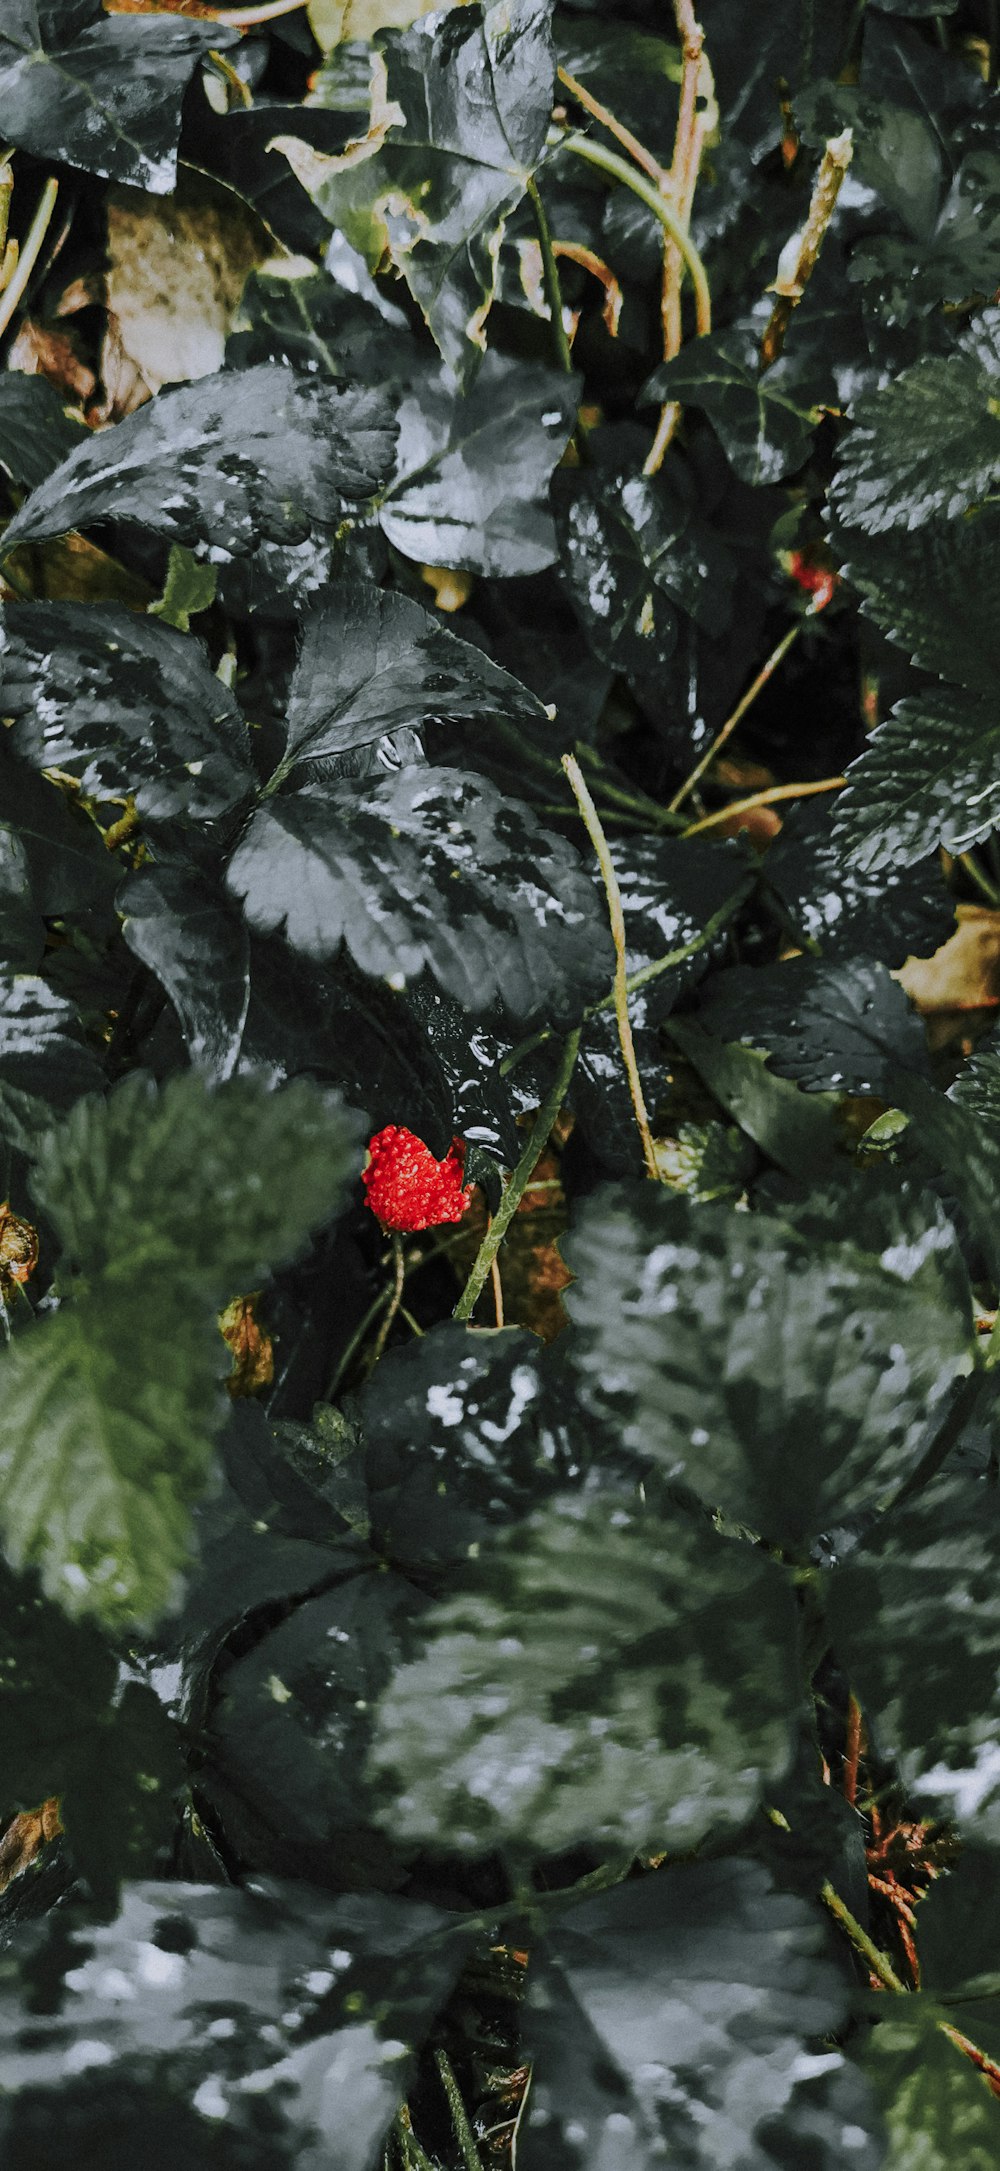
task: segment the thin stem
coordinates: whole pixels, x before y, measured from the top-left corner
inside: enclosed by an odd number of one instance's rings
[[[883,1988],[893,1993],[906,1996],[910,1994],[905,1984],[895,1972],[887,1955],[876,1946],[842,1900],[829,1880],[825,1880],[820,1890],[823,1902]],[[969,2038],[944,2019],[937,2019],[935,2025],[986,2078],[994,2094],[1000,2093],[1000,2067]]]
[[[828,1879],[821,1885],[821,1898],[852,1944],[884,1988],[899,1994],[908,1995],[907,1987],[892,1967],[888,1958],[873,1942],[842,1900]]]
[[[566,69],[560,66],[557,71],[558,80],[567,89],[574,100],[606,129],[621,145],[658,188],[665,188],[669,177],[654,156],[624,124]]]
[[[796,620],[779,642],[729,717],[669,803],[668,811],[675,813],[699,782],[772,676],[798,637],[805,622],[804,618]]]
[[[532,175],[527,182],[527,194],[532,207],[541,252],[543,280],[553,328],[554,339],[561,367],[568,373],[573,373],[574,367],[571,349],[564,321],[562,292],[550,229],[542,200],[535,180]]]
[[[671,206],[661,194],[627,162],[587,137],[571,134],[562,138],[562,148],[570,150],[596,168],[629,188],[656,216],[668,237],[675,242],[691,278],[694,294],[697,331],[700,337],[711,331],[711,297],[706,273],[701,258]]]
[[[59,182],[50,178],[44,185],[27,235],[21,249],[16,269],[0,298],[0,335],[6,329],[24,294],[43,245],[54,211],[58,195]]]
[[[390,1331],[401,1305],[405,1279],[405,1263],[402,1236],[395,1230],[392,1234],[392,1245],[394,1269],[394,1282],[372,1351],[369,1369],[374,1370],[383,1354]]]
[[[761,791],[716,810],[688,826],[682,834],[686,838],[718,826],[733,816],[751,811],[755,808],[786,800],[811,796],[843,788],[847,781],[843,775],[814,782],[786,784]]]
[[[442,2047],[435,2051],[435,2060],[448,2103],[457,2142],[467,2171],[483,2171],[483,2165],[454,2071],[447,2053]]]
[[[861,1753],[862,1733],[862,1718],[861,1707],[854,1693],[850,1692],[848,1702],[843,1783],[844,1799],[853,1806],[857,1797],[858,1770]]]
[[[229,26],[239,28],[269,21],[297,12],[308,4],[308,0],[266,0],[266,4],[244,9],[226,10],[213,10],[207,18]]]
[[[562,757],[562,765],[574,794],[597,857],[605,889],[616,956],[614,994],[619,1043],[648,1176],[656,1182],[660,1178],[635,1052],[628,1007],[626,935],[620,888],[605,833],[578,762],[572,754]]]
[[[502,1329],[505,1323],[503,1287],[498,1257],[494,1257],[490,1270],[495,1310],[495,1321],[497,1329]]]
[[[579,1050],[582,1030],[578,1027],[567,1036],[557,1074],[547,1096],[538,1111],[523,1152],[506,1186],[499,1205],[484,1236],[453,1315],[458,1320],[470,1320],[477,1300],[489,1276],[500,1245],[549,1137],[562,1106]]]
[[[648,964],[629,976],[626,982],[627,993],[631,994],[669,970],[674,968],[708,945],[734,915],[744,900],[745,891],[736,891],[710,919],[702,930],[683,945]],[[499,1068],[504,1076],[529,1054],[552,1037],[552,1028],[546,1027],[539,1030],[517,1046],[502,1061]],[[583,1022],[615,1005],[615,992],[613,988],[608,994],[587,1007],[583,1014]]]
[[[989,88],[996,87],[1000,73],[1000,0],[987,0],[988,46],[987,82]]]
[[[692,0],[675,0],[674,11],[683,57],[682,82],[670,177],[670,194],[683,231],[688,231],[703,149],[705,122],[697,107],[701,85],[704,32],[695,17]],[[682,259],[675,243],[665,237],[661,297],[664,360],[672,359],[680,350],[682,339],[682,320],[680,290]],[[677,400],[665,402],[643,472],[649,475],[658,471],[680,419],[681,407]]]
[[[970,852],[958,853],[958,860],[969,879],[991,906],[1000,908],[1000,890],[978,865],[978,863]]]
[[[789,253],[795,248],[794,259],[785,270],[785,250],[772,289],[777,297],[761,343],[761,367],[767,369],[780,357],[791,317],[802,298],[819,256],[853,152],[852,131],[848,128],[839,136],[827,141],[813,190],[806,222],[799,235],[786,246]]]

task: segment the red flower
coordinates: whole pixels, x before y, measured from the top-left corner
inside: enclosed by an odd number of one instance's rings
[[[387,1229],[412,1233],[440,1224],[461,1221],[471,1201],[473,1186],[461,1184],[465,1143],[455,1140],[443,1161],[436,1160],[425,1143],[406,1128],[389,1125],[369,1141],[369,1163],[362,1175],[369,1206]]]
[[[831,600],[839,583],[838,575],[828,567],[811,561],[806,553],[797,550],[790,553],[787,560],[787,567],[790,577],[807,593],[813,597],[813,610],[817,612],[825,607]]]

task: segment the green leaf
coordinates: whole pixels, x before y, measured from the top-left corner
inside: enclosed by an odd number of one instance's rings
[[[487,780],[448,769],[411,768],[374,785],[318,784],[279,794],[254,815],[228,869],[230,887],[242,900],[251,926],[268,934],[283,926],[291,946],[317,959],[335,957],[343,941],[362,971],[397,984],[429,967],[438,983],[469,1010],[487,1008],[497,995],[516,1016],[578,1007],[607,988],[613,971],[609,937],[594,887],[571,847],[538,827],[527,806],[503,796]]]
[[[743,1131],[776,1166],[801,1183],[834,1176],[844,1168],[843,1136],[836,1124],[836,1097],[808,1094],[773,1071],[768,1060],[753,1048],[719,1042],[690,1018],[671,1016],[666,1032],[725,1111],[733,1117]]]
[[[201,565],[183,545],[171,544],[163,596],[149,606],[149,613],[185,634],[190,631],[190,619],[209,608],[215,599],[217,576],[214,566]]]
[[[582,1844],[685,1851],[742,1823],[788,1756],[788,1715],[797,1705],[795,1637],[791,1594],[771,1562],[698,1524],[632,1513],[621,1495],[561,1496],[491,1550],[481,1566],[482,1588],[454,1595],[426,1616],[426,1654],[397,1670],[381,1704],[371,1763],[374,1774],[393,1785],[385,1820],[403,1840],[430,1841],[451,1851],[544,1855]]]
[[[909,1793],[933,1810],[954,1816],[979,1838],[995,1843],[1000,1833],[1000,1691],[997,1683],[996,1650],[1000,1610],[997,1569],[1000,1552],[1000,1512],[994,1487],[964,1475],[941,1476],[903,1507],[887,1515],[827,1580],[828,1616],[837,1653],[876,1729],[880,1752],[898,1758]]]
[[[939,844],[958,854],[988,836],[1000,818],[1000,782],[997,777],[1000,729],[992,693],[972,693],[943,683],[899,702],[858,759],[849,766],[847,785],[837,800],[836,833],[849,862],[863,876],[879,875],[888,865],[912,865]]]
[[[226,893],[188,865],[168,863],[145,865],[129,876],[118,895],[123,937],[132,953],[156,975],[177,1012],[192,1066],[217,1080],[230,1077],[239,1059],[250,998],[250,944],[246,926]]]
[[[240,369],[267,362],[292,365],[302,371],[334,380],[349,378],[366,384],[408,381],[421,373],[424,356],[403,312],[383,294],[352,253],[351,274],[357,287],[367,282],[373,293],[347,291],[328,270],[319,273],[296,257],[280,269],[252,272],[241,297],[235,328],[227,343],[226,364]]]
[[[0,1454],[0,1514],[4,1551],[12,1566],[38,1568],[45,1592],[72,1614],[94,1613],[113,1623],[151,1619],[176,1602],[190,1544],[190,1506],[209,1476],[212,1431],[222,1413],[220,1342],[210,1314],[178,1291],[179,1260],[172,1280],[143,1276],[140,1286],[129,1286],[123,1275],[17,1338],[0,1363],[5,1422]]]
[[[677,464],[650,478],[626,472],[601,473],[588,469],[561,478],[556,500],[562,566],[578,616],[597,655],[620,673],[655,673],[670,660],[685,616],[714,637],[729,627],[736,566],[730,551],[699,515],[696,496],[685,470]]]
[[[444,374],[426,375],[398,404],[399,430],[396,472],[378,513],[382,529],[393,545],[416,563],[460,568],[496,578],[538,573],[557,558],[555,531],[548,505],[549,479],[564,450],[575,420],[580,381],[491,351],[471,388],[462,395]],[[462,9],[447,20],[459,20],[471,10]]]
[[[76,1271],[64,1281],[57,1313],[18,1337],[1,1363],[5,1426],[0,1453],[0,1513],[7,1556],[15,1566],[38,1566],[46,1592],[74,1612],[94,1611],[113,1621],[151,1620],[174,1602],[190,1548],[191,1504],[207,1483],[213,1433],[222,1414],[222,1352],[213,1313],[221,1297],[254,1284],[264,1267],[291,1256],[314,1225],[330,1217],[360,1156],[359,1123],[303,1079],[271,1095],[255,1081],[232,1081],[212,1095],[193,1073],[179,1073],[158,1093],[151,1080],[135,1072],[105,1101],[88,1099],[37,1144],[34,1189]]]
[[[90,434],[82,421],[71,416],[57,391],[45,378],[8,370],[0,376],[0,463],[15,484],[33,490]],[[3,34],[0,30],[0,54]]]
[[[28,858],[21,841],[11,827],[0,819],[0,969],[13,972],[34,969],[41,963],[45,942],[45,925],[34,903]]]
[[[277,1880],[254,1892],[209,1885],[148,1882],[127,1886],[118,1918],[107,1924],[90,1922],[79,1905],[64,1907],[46,1935],[10,1965],[3,1990],[4,2049],[0,2061],[0,2146],[11,2163],[50,2163],[71,2138],[81,2162],[124,2165],[144,2154],[195,2171],[316,2171],[334,2155],[339,2171],[371,2171],[412,2070],[412,2054],[452,1987],[468,1939],[439,1908],[371,1893],[332,1899]],[[65,2067],[66,2043],[99,2047],[101,2055]],[[53,1989],[42,2014],[31,1991],[36,1967]]]
[[[213,47],[224,51],[238,41],[238,33],[222,25],[169,16],[105,15],[98,0],[6,0],[0,35],[0,104],[4,113],[5,140],[48,162],[64,163],[154,193],[169,194],[174,186],[182,98],[195,68]]]
[[[819,945],[824,956],[846,958],[857,951],[892,968],[900,968],[909,956],[929,957],[947,940],[955,925],[954,903],[945,886],[939,862],[931,858],[912,868],[891,868],[876,878],[849,862],[835,830],[829,809],[813,800],[793,809],[767,854],[766,879],[790,912],[794,928]]]
[[[501,0],[485,10],[476,4],[423,18],[402,34],[389,33],[383,41],[389,81],[373,123],[397,108],[386,135],[384,125],[374,126],[360,157],[326,159],[290,137],[279,144],[325,218],[367,257],[373,270],[387,251],[421,309],[442,355],[461,381],[469,381],[485,347],[484,327],[496,290],[498,253],[508,218],[522,198],[545,141],[552,105],[554,62],[549,31],[550,0]]]
[[[292,1855],[301,1874],[345,1884],[396,1881],[395,1846],[373,1827],[370,1793],[361,1778],[378,1698],[394,1668],[415,1644],[414,1623],[426,1603],[411,1584],[372,1558],[360,1542],[346,1538],[329,1553],[325,1591],[306,1599],[226,1669],[213,1697],[209,1731],[210,1767],[206,1789],[233,1830],[239,1814],[249,1815],[255,1858],[279,1861]]]
[[[701,408],[708,416],[737,475],[746,483],[761,485],[777,482],[801,468],[810,452],[812,430],[819,417],[816,409],[802,406],[793,391],[796,364],[785,356],[762,374],[759,362],[759,333],[735,330],[690,340],[680,355],[660,365],[644,386],[642,397],[645,403],[677,400]]]
[[[875,1095],[891,1100],[902,1076],[930,1077],[924,1029],[903,991],[882,965],[861,955],[829,961],[800,956],[762,968],[734,967],[714,977],[698,1020],[720,1039],[746,1041],[767,1052],[776,1071],[812,1091]]]
[[[799,1229],[786,1220],[701,1204],[646,1186],[600,1196],[585,1209],[564,1250],[575,1279],[563,1300],[578,1331],[576,1365],[598,1415],[603,1412],[629,1452],[692,1488],[707,1505],[773,1539],[798,1545],[832,1518],[870,1504],[910,1474],[940,1422],[954,1384],[973,1364],[969,1292],[950,1225],[932,1201],[915,1201],[910,1221],[894,1203],[885,1226],[843,1242],[820,1225]],[[851,1204],[836,1217],[851,1228]]]
[[[937,515],[956,518],[987,497],[1000,474],[1000,351],[1000,309],[984,310],[960,350],[947,357],[926,356],[885,388],[858,400],[830,495],[835,517],[845,525],[875,534],[922,527]]]
[[[4,826],[16,839],[26,855],[34,898],[43,916],[55,918],[111,900],[121,872],[105,848],[101,831],[70,794],[11,755],[6,744],[0,743],[0,804]]]
[[[388,474],[396,432],[393,406],[387,392],[308,381],[275,364],[209,377],[160,394],[112,428],[87,439],[28,499],[5,531],[5,549],[112,519],[146,528],[189,547],[205,545],[216,562],[249,554],[261,540],[294,544],[307,540],[313,527],[336,531],[348,511],[369,498]]]
[[[862,2078],[828,2042],[846,2017],[847,1984],[827,1956],[825,1932],[816,1909],[774,1888],[766,1871],[756,1862],[726,1860],[668,1867],[570,1907],[547,1935],[530,1973],[525,2027],[534,2066],[517,2152],[525,2171],[587,2171],[599,2164],[632,2171],[667,2162],[699,2171],[762,2171],[765,2165],[857,2166],[857,2171],[877,2171],[881,2161],[877,2116]]]
[[[910,2011],[916,2000],[893,2001],[891,2013],[873,2031],[864,2066],[875,2089],[887,2130],[888,2151],[883,2159],[884,2171],[959,2171],[993,2171],[1000,2146],[1000,2108],[982,2077],[936,2025],[934,2009],[921,2005],[919,2019]]]
[[[542,1363],[538,1341],[522,1329],[481,1330],[448,1322],[384,1357],[362,1393],[360,1407],[375,1544],[392,1560],[410,1570],[466,1561],[472,1549],[497,1529],[516,1521],[561,1483],[569,1482],[585,1457],[585,1434],[579,1419],[574,1427],[569,1384],[560,1367]]]
[[[20,602],[3,607],[0,619],[0,697],[15,753],[40,770],[59,768],[76,777],[85,796],[99,800],[133,797],[144,819],[163,822],[185,812],[196,820],[212,820],[246,800],[255,785],[246,727],[231,694],[216,677],[200,644],[133,612],[108,606]]]
[[[68,1108],[80,1095],[92,1092],[101,1083],[97,1061],[85,1044],[75,1006],[54,991],[37,975],[0,972],[0,1124],[12,1143],[30,1152],[51,1108]]]
[[[977,692],[990,693],[1000,666],[1000,645],[990,605],[1000,573],[1000,518],[988,507],[966,521],[935,520],[911,534],[902,529],[876,536],[830,524],[830,539],[842,562],[843,574],[863,596],[863,611],[924,670],[961,682]]]
[[[0,1564],[0,1587],[3,1597],[0,1655],[3,1682],[4,1766],[0,1812],[5,1827],[10,1814],[35,1809],[45,1799],[57,1796],[73,1862],[100,1903],[114,1902],[120,1877],[153,1873],[159,1850],[172,1842],[174,1795],[183,1775],[177,1732],[150,1688],[133,1680],[119,1696],[119,1658],[92,1623],[70,1622],[63,1610],[42,1597],[34,1575],[17,1577]]]
[[[89,1282],[97,1275],[131,1289],[141,1275],[172,1274],[213,1300],[253,1286],[267,1268],[279,1265],[299,1251],[311,1229],[329,1220],[343,1202],[346,1186],[360,1165],[362,1120],[305,1078],[270,1092],[259,1079],[236,1078],[212,1090],[193,1073],[180,1071],[158,1089],[149,1075],[133,1071],[104,1101],[89,1097],[37,1142],[33,1192],[60,1235],[65,1251]]]
[[[347,768],[344,757],[366,758],[376,767],[379,743],[395,734],[415,735],[430,720],[451,718],[485,726],[497,715],[515,722],[545,722],[545,710],[537,698],[481,651],[460,640],[405,594],[358,581],[333,584],[307,619],[288,702],[286,747],[279,773],[283,775],[301,762],[335,758],[341,771]]]

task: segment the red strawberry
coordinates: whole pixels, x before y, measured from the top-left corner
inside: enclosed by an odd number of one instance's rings
[[[389,1125],[369,1141],[369,1163],[362,1176],[369,1206],[387,1229],[412,1233],[440,1224],[461,1221],[471,1201],[473,1187],[461,1184],[465,1143],[455,1140],[443,1161],[436,1160],[425,1143],[406,1128]]]

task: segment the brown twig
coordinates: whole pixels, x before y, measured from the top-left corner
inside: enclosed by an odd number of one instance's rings
[[[828,139],[816,180],[805,225],[783,248],[776,277],[771,290],[777,297],[761,343],[761,368],[766,371],[781,355],[792,313],[800,302],[816,264],[853,152],[853,133],[848,127],[839,137]]]
[[[595,851],[605,888],[616,957],[614,993],[619,1042],[648,1176],[658,1182],[659,1172],[635,1052],[628,1007],[626,936],[621,894],[605,832],[577,761],[572,754],[562,756],[562,764]]]
[[[675,16],[682,53],[682,76],[677,124],[668,186],[678,220],[687,231],[701,162],[706,122],[698,104],[703,74],[704,31],[695,16],[692,0],[675,0]],[[676,244],[665,237],[661,297],[664,360],[672,359],[680,350],[682,339],[681,291],[682,259]],[[680,418],[681,409],[678,401],[669,401],[662,407],[655,436],[644,466],[645,474],[657,473]]]
[[[813,782],[801,782],[771,787],[716,810],[688,826],[682,833],[684,839],[714,828],[734,816],[789,799],[802,798],[843,788],[848,780],[844,775]]]
[[[843,1786],[845,1800],[852,1805],[857,1801],[858,1769],[861,1752],[862,1732],[862,1718],[861,1709],[857,1699],[851,1691],[848,1701]]]

